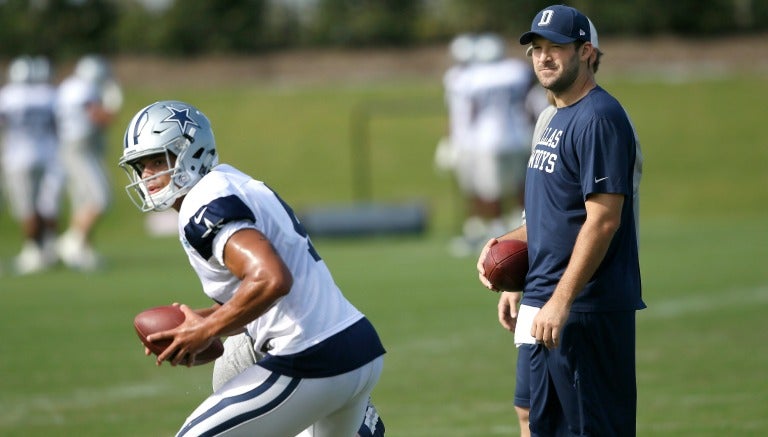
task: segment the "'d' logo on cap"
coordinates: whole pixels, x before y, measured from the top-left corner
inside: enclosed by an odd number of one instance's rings
[[[531,23],[531,30],[520,36],[520,44],[530,44],[534,37],[541,37],[558,44],[566,44],[571,43],[577,40],[586,41],[590,41],[590,33],[588,19],[576,9],[563,5],[553,5],[542,10],[535,16]]]
[[[554,14],[554,10],[546,10],[542,12],[542,14],[541,18],[538,24],[538,26],[545,26],[549,25]]]

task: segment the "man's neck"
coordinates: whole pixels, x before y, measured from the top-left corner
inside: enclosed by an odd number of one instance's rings
[[[592,89],[596,87],[596,83],[593,76],[588,74],[583,74],[566,90],[560,93],[554,95],[556,107],[561,108],[572,105],[584,98]]]

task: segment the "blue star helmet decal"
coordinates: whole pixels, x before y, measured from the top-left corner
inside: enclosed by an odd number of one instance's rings
[[[166,122],[174,122],[178,124],[180,129],[182,133],[186,133],[186,128],[187,124],[198,127],[200,127],[199,124],[189,117],[189,108],[185,108],[180,110],[167,105],[166,108],[172,113],[168,117],[161,121]]]

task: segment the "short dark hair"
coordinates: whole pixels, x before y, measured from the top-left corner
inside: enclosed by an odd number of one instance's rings
[[[597,73],[601,60],[603,53],[599,48],[595,48],[596,52],[596,58],[594,62],[592,63],[592,67],[593,73]]]

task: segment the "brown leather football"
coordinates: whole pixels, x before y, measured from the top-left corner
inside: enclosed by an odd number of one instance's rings
[[[137,334],[144,345],[151,350],[154,354],[159,355],[171,344],[171,340],[163,340],[151,342],[147,341],[147,336],[151,334],[172,329],[180,325],[185,319],[184,314],[179,307],[171,305],[159,306],[145,310],[136,315],[134,319],[134,326]],[[194,366],[198,365],[205,364],[214,360],[222,355],[224,350],[223,344],[219,338],[215,338],[210,346],[195,356]],[[185,365],[188,363],[186,357],[181,363]]]
[[[485,276],[497,290],[508,291],[522,291],[528,270],[528,256],[527,243],[523,241],[511,239],[509,240],[501,240],[496,245],[491,246],[483,264]]]

